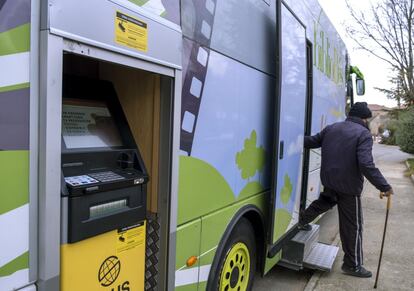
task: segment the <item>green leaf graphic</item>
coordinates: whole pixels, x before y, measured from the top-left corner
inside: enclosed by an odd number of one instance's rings
[[[289,176],[287,175],[289,174],[285,174],[284,179],[284,185],[281,191],[281,199],[282,203],[287,204],[290,199],[292,192],[293,189],[291,181]]]
[[[263,147],[257,147],[256,145],[257,139],[257,135],[254,129],[251,133],[250,138],[247,138],[244,143],[244,149],[236,154],[236,163],[238,167],[241,171],[241,175],[243,179],[247,179],[254,176],[257,171],[262,171],[264,167],[265,163],[265,151]]]
[[[281,236],[285,234],[288,227],[291,221],[292,217],[292,216],[287,210],[282,208],[283,209],[277,209],[275,215],[274,233],[273,237],[273,241],[277,241]]]

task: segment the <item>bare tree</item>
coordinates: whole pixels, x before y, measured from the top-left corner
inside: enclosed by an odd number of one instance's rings
[[[393,99],[397,101],[397,104],[398,108],[402,108],[401,107],[402,96],[404,96],[405,92],[402,88],[403,81],[403,77],[401,73],[399,72],[394,72],[394,76],[390,78],[389,77],[389,82],[394,86],[390,88],[383,88],[375,87],[373,88],[385,94],[389,99]]]
[[[392,89],[379,89],[391,98],[401,101],[408,105],[414,105],[414,76],[413,72],[414,60],[414,0],[381,0],[375,5],[371,3],[368,13],[356,10],[350,5],[349,0],[345,0],[354,22],[347,27],[347,33],[362,49],[367,51],[378,58],[389,64],[395,74],[391,81],[398,86]]]

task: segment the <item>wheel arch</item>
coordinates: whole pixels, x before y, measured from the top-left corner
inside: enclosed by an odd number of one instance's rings
[[[245,205],[237,211],[227,226],[225,231],[219,242],[208,277],[206,290],[213,290],[211,284],[213,280],[220,261],[221,254],[223,253],[225,245],[235,227],[242,218],[246,218],[252,225],[255,233],[254,234],[257,239],[256,243],[257,253],[257,266],[261,271],[263,263],[263,256],[265,249],[265,239],[264,241],[265,233],[264,217],[260,209],[254,205]]]

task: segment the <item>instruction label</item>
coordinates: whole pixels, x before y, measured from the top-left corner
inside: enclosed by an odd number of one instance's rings
[[[146,23],[140,20],[117,11],[115,19],[115,39],[116,43],[138,50],[142,51],[147,52],[148,48],[148,28]]]
[[[118,230],[117,239],[116,253],[118,254],[129,250],[142,245],[145,244],[145,223],[141,223],[133,226],[123,228]]]

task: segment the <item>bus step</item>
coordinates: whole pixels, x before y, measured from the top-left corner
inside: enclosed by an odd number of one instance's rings
[[[303,265],[303,259],[309,255],[314,245],[318,242],[319,234],[319,225],[312,225],[312,230],[306,231],[300,231],[288,242],[283,246],[282,251],[282,258],[279,264],[291,269],[296,270],[302,269]]]
[[[303,247],[302,259],[303,261],[303,258],[308,256],[308,255],[311,251],[314,245],[318,242],[319,236],[319,228],[320,226],[316,224],[311,224],[312,228],[312,230],[308,231],[299,231],[293,238],[291,242]]]
[[[278,264],[287,268],[295,270],[299,270],[304,268],[317,269],[324,271],[330,271],[338,251],[338,247],[325,244],[318,242],[319,236],[319,225],[311,225],[313,230],[305,231],[300,231],[288,242],[282,247],[282,258]]]
[[[339,249],[338,247],[321,243],[316,243],[308,255],[303,261],[303,266],[312,269],[316,269],[324,271],[329,271],[331,270],[337,254]]]

